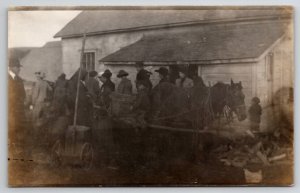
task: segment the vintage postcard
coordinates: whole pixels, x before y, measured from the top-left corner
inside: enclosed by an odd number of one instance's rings
[[[8,10],[8,58],[7,67],[8,97],[8,182],[10,187],[45,186],[229,186],[291,186],[294,182],[294,127],[293,121],[294,57],[293,10],[292,6],[250,6],[228,7],[224,6],[204,7],[174,7],[13,7]]]

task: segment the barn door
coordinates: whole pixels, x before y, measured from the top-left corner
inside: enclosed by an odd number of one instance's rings
[[[193,79],[193,78],[198,76],[198,65],[193,64],[189,64],[188,67],[188,76]]]

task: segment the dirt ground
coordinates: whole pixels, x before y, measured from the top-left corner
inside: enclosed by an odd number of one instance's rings
[[[199,151],[194,159],[190,159],[190,153],[191,149],[185,147],[193,144],[192,137],[187,136],[183,131],[171,136],[169,130],[162,134],[162,138],[157,141],[152,139],[158,135],[151,135],[151,131],[156,134],[157,130],[145,131],[149,141],[144,141],[142,149],[140,142],[135,142],[134,137],[130,135],[126,131],[122,131],[119,136],[122,140],[119,145],[118,150],[114,149],[109,149],[111,162],[107,161],[107,154],[100,150],[101,147],[108,148],[105,145],[100,147],[95,146],[94,151],[97,156],[94,160],[91,168],[87,170],[76,164],[78,157],[73,157],[59,167],[51,165],[49,147],[42,145],[40,141],[35,141],[29,136],[31,143],[21,147],[10,147],[8,163],[8,180],[10,186],[118,186],[197,186],[218,185],[227,186],[240,185],[263,186],[287,186],[293,184],[293,155],[289,155],[285,158],[268,164],[263,163],[260,159],[258,162],[245,164],[239,166],[226,164],[220,160],[219,153],[212,150],[225,146],[231,141],[240,138],[243,140],[249,138],[247,121],[241,122],[235,121],[229,124],[222,122],[217,123],[210,128],[210,134],[200,137],[200,141],[208,144]],[[251,182],[246,179],[245,169],[253,173],[254,176],[260,172],[259,177],[263,178],[257,182]],[[103,138],[100,133],[99,137],[106,143],[110,143],[110,138]],[[156,148],[156,154],[151,157],[151,151]],[[41,141],[47,140],[44,135]],[[240,147],[230,147],[234,150]],[[118,153],[110,153],[116,150]],[[178,146],[177,141],[181,141]],[[139,138],[144,135],[138,135]]]
[[[291,159],[273,163],[269,165],[265,165],[260,163],[239,167],[225,165],[218,159],[217,154],[212,153],[204,160],[196,161],[192,161],[183,156],[173,157],[163,156],[167,153],[162,153],[160,158],[158,155],[150,160],[144,160],[142,164],[134,161],[135,157],[133,158],[119,157],[115,163],[104,163],[100,160],[95,160],[92,168],[86,170],[71,162],[65,163],[59,167],[52,166],[49,158],[49,154],[43,149],[33,147],[27,156],[17,156],[9,159],[9,184],[12,186],[196,186],[219,185],[229,186],[234,185],[252,185],[256,186],[267,185],[275,186],[286,185],[291,185],[293,182],[293,164]],[[258,183],[248,183],[245,178],[244,168],[253,172],[262,171],[262,180]],[[71,159],[76,161],[79,157],[75,157]],[[25,159],[19,159],[25,157]]]
[[[195,164],[180,160],[175,160],[163,169],[153,169],[140,166],[133,166],[129,168],[124,168],[94,167],[87,171],[79,167],[70,165],[66,165],[59,168],[53,168],[47,163],[41,163],[21,161],[9,161],[9,183],[13,186],[142,186],[146,185],[151,186],[180,186],[223,185],[243,185],[248,183],[245,180],[243,169],[230,166],[225,166],[221,163],[210,161],[206,163],[201,163]],[[263,181],[259,184],[248,184],[251,185],[288,185],[292,180],[292,176],[293,170],[292,165],[288,163],[267,166],[255,166],[263,171]]]

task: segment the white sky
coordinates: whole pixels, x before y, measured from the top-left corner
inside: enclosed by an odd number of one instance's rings
[[[60,38],[53,38],[54,35],[60,30],[70,21],[81,12],[79,11],[70,11],[66,10],[62,11],[8,11],[8,48],[15,47],[39,47],[43,46],[46,42],[51,41],[60,40]]]

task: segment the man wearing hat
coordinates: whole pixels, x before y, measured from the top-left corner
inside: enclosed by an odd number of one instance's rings
[[[33,109],[33,122],[37,127],[42,121],[42,112],[45,108],[48,96],[48,95],[52,90],[51,86],[48,83],[45,79],[45,73],[40,71],[36,72],[35,73],[36,77],[37,81],[36,81],[32,91],[31,102]]]
[[[97,78],[98,72],[96,71],[91,71],[87,74],[89,74],[89,76],[87,80],[86,81],[86,86],[88,90],[88,92],[90,95],[92,100],[95,101],[96,101],[97,96],[100,94],[100,89],[99,82]]]
[[[100,103],[106,107],[107,109],[110,105],[110,100],[111,102],[110,95],[114,90],[115,92],[115,85],[111,80],[112,73],[111,73],[109,69],[105,70],[103,74],[99,77],[100,81],[103,83],[100,89]]]
[[[26,96],[25,91],[23,80],[19,77],[20,70],[21,66],[19,60],[17,59],[11,58],[9,59],[8,78],[8,111],[9,137],[10,143],[22,143],[20,140],[24,137],[23,134],[24,130],[25,118],[25,111],[24,104]]]
[[[142,81],[144,85],[145,83],[146,85],[146,89],[147,87],[148,91],[152,91],[151,90],[153,86],[151,81],[150,80],[150,76],[152,73],[148,71],[143,68],[143,62],[138,62],[136,68],[137,66],[137,70],[138,72],[136,78],[136,87],[138,90],[138,86]]]
[[[131,108],[133,112],[137,112],[140,116],[144,118],[144,115],[148,112],[149,112],[151,104],[150,103],[150,99],[148,93],[147,87],[147,83],[145,82],[140,82],[140,84],[138,86],[138,92],[137,97],[135,102]]]
[[[155,109],[156,107],[156,111],[164,105],[164,103],[166,103],[169,98],[169,96],[173,93],[174,89],[174,85],[168,80],[168,76],[169,72],[167,68],[163,67],[161,67],[157,70],[154,71],[157,72],[158,72],[160,80],[158,84],[153,88],[152,93],[153,100],[154,104],[153,105]]]
[[[120,70],[117,75],[117,77],[121,79],[121,81],[118,86],[117,88],[117,92],[121,94],[125,94],[130,95],[132,94],[132,85],[131,81],[127,78],[128,74],[125,70]]]
[[[179,77],[180,78],[176,79],[176,86],[181,88],[188,89],[193,87],[194,85],[193,80],[187,77],[187,71],[184,69],[179,69]]]

